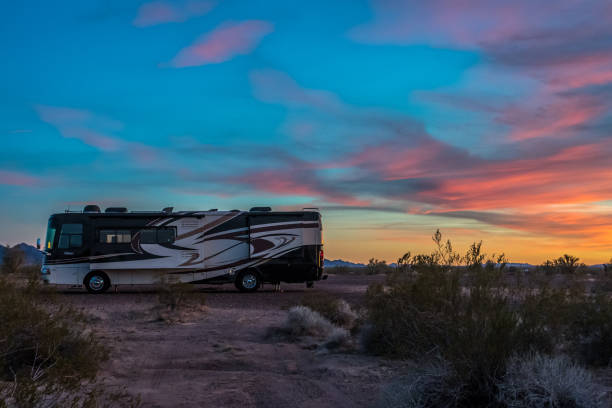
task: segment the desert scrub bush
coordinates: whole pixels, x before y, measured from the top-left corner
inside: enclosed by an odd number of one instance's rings
[[[22,267],[25,263],[25,254],[20,248],[7,246],[2,261],[0,268],[1,272],[5,274],[15,274],[19,272]]]
[[[305,306],[295,306],[289,309],[286,320],[281,327],[273,329],[271,333],[284,335],[294,341],[302,337],[312,337],[322,339],[326,347],[330,349],[349,345],[350,341],[350,334],[346,329],[336,326],[331,322],[320,314]]]
[[[441,359],[437,358],[430,361],[421,363],[406,374],[395,379],[388,384],[382,387],[378,404],[379,408],[431,408],[456,407],[461,399],[463,386],[449,364]]]
[[[565,336],[567,340],[569,352],[574,356],[589,365],[598,366],[612,366],[612,301],[608,295],[604,293],[590,296],[586,295],[573,297],[565,307],[563,318],[567,327]]]
[[[578,272],[584,272],[586,268],[585,264],[580,262],[579,258],[569,254],[565,254],[553,260],[548,260],[539,266],[539,269],[543,271],[549,275],[556,274],[561,274],[572,275]]]
[[[368,311],[369,329],[364,336],[364,347],[373,353],[399,358],[420,358],[437,355],[447,361],[454,373],[461,373],[463,387],[462,400],[463,406],[486,406],[494,399],[496,392],[495,380],[504,373],[507,360],[514,354],[530,352],[534,347],[537,351],[548,352],[553,348],[554,340],[547,328],[545,319],[535,312],[526,316],[518,299],[525,296],[519,289],[508,284],[504,277],[505,259],[504,255],[488,257],[482,251],[482,243],[474,243],[463,258],[464,265],[461,269],[454,266],[459,258],[448,241],[443,245],[441,234],[437,231],[433,238],[437,248],[431,255],[415,255],[410,274],[390,276],[386,285],[371,285],[366,294],[366,306]]]
[[[497,385],[498,391],[498,402],[504,406],[513,407],[538,408],[560,408],[564,407],[587,408],[596,408],[603,407],[603,393],[601,387],[595,383],[590,372],[574,363],[566,356],[550,356],[539,354],[532,354],[524,356],[513,357],[509,362],[505,374]]]
[[[138,400],[124,393],[104,389],[97,376],[101,364],[108,359],[108,349],[84,324],[86,317],[74,309],[40,298],[34,286],[19,287],[5,279],[0,280],[0,407],[46,407],[133,406],[138,405]]]
[[[345,300],[337,298],[329,293],[322,292],[320,293],[309,293],[302,298],[300,304],[312,310],[317,312],[337,326],[343,327],[349,330],[353,328],[358,319],[358,315]]]
[[[157,313],[158,319],[169,323],[179,322],[185,320],[189,314],[205,310],[205,295],[199,291],[196,287],[188,283],[176,282],[170,282],[166,279],[162,278],[160,282],[158,294],[158,304],[154,309]]]

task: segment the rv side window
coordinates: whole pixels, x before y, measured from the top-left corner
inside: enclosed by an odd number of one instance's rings
[[[100,230],[100,242],[103,243],[113,244],[120,243],[131,243],[131,232],[128,230]]]
[[[157,242],[161,244],[170,244],[174,242],[175,240],[175,230],[172,228],[165,228],[157,230]]]
[[[83,224],[63,224],[61,230],[59,239],[58,248],[64,249],[71,248],[77,248],[82,246],[82,240]]]
[[[156,236],[156,230],[154,229],[145,229],[140,232],[140,243],[145,244],[155,244],[157,243]]]
[[[169,244],[174,243],[175,239],[175,228],[159,228],[157,229],[149,229],[141,230],[140,235],[140,240],[141,244]]]

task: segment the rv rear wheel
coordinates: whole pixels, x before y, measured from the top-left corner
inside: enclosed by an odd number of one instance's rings
[[[261,280],[259,275],[256,271],[247,270],[238,274],[236,278],[235,283],[236,288],[243,292],[254,292],[259,288],[261,284]]]
[[[88,273],[83,282],[88,292],[96,294],[105,292],[110,286],[110,279],[104,272],[98,271]]]

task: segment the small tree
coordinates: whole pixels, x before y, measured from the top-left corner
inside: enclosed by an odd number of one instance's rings
[[[10,274],[14,274],[18,272],[25,263],[25,253],[19,248],[15,246],[11,247],[7,245],[6,250],[4,255],[1,269],[3,273]]]
[[[580,260],[579,258],[568,254],[564,254],[564,255],[556,259],[554,263],[558,271],[558,272],[566,274],[573,274],[580,268],[585,266],[584,264],[579,262]]]

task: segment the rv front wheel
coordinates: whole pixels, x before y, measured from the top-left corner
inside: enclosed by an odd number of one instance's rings
[[[247,270],[242,272],[236,277],[235,286],[242,292],[253,292],[257,290],[261,285],[261,281],[259,275],[254,271]]]
[[[105,273],[100,271],[90,272],[84,279],[84,284],[88,292],[96,294],[105,292],[110,286],[110,279]]]

